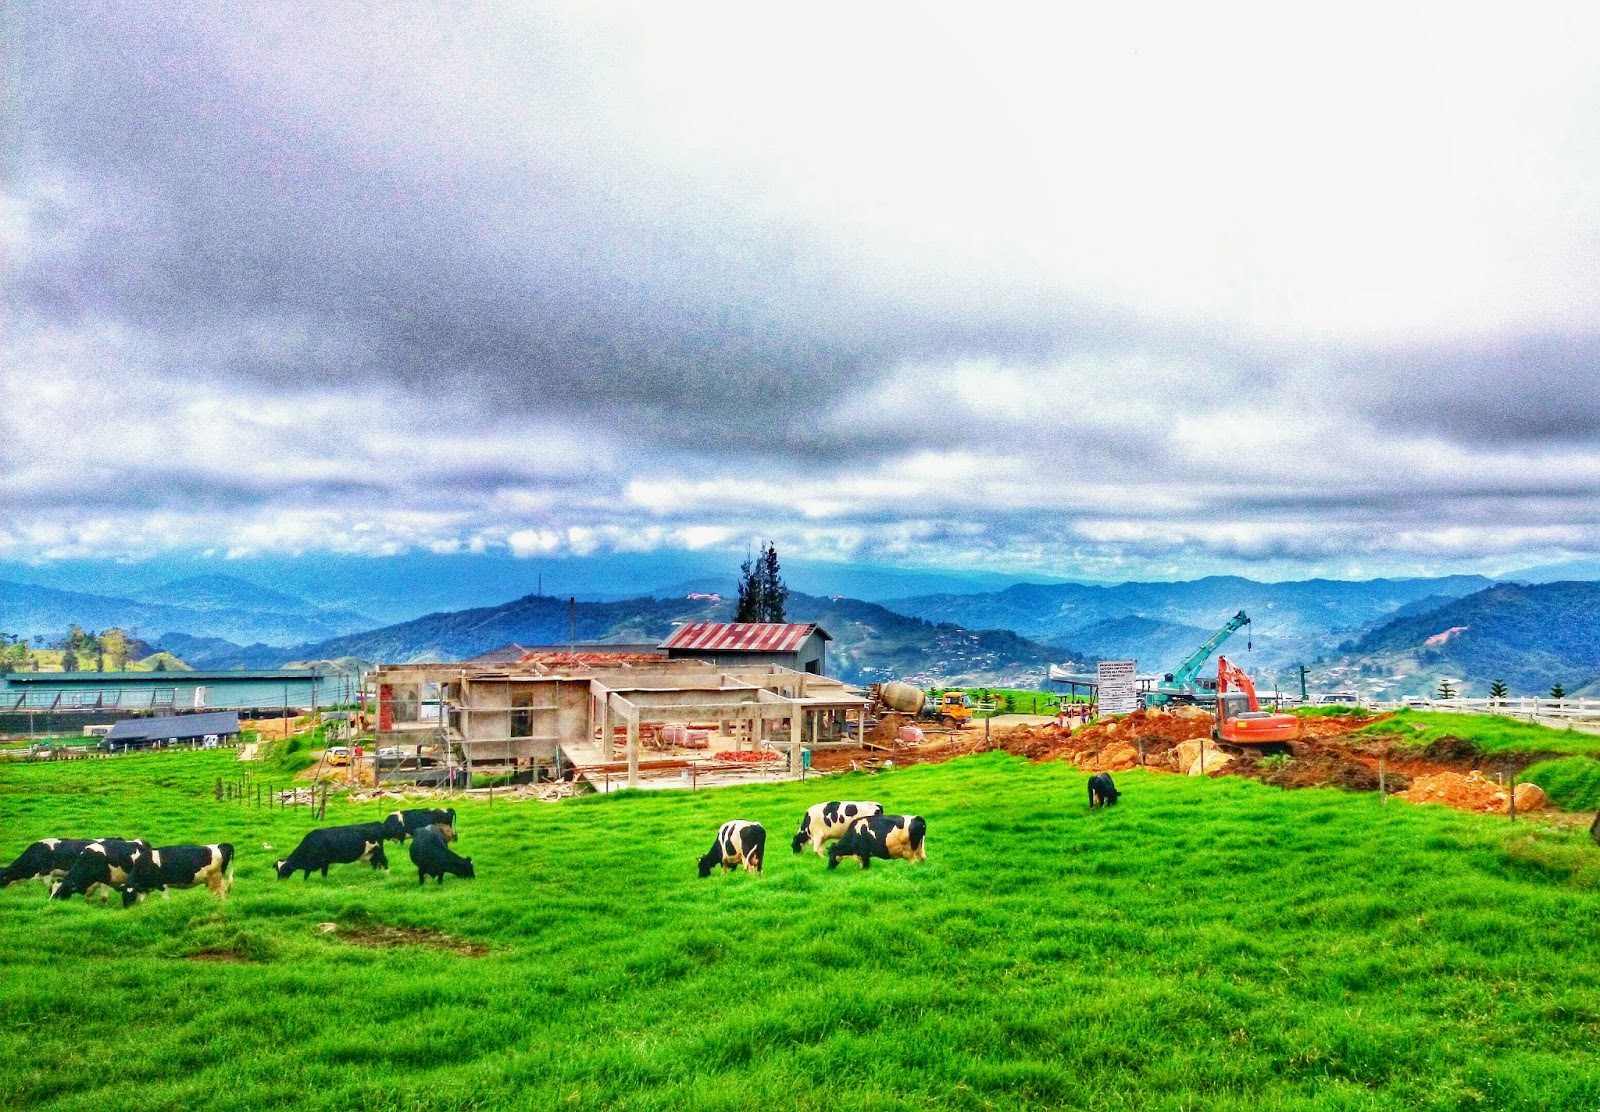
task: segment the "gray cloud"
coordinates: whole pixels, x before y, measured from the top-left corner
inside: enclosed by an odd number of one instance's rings
[[[1473,333],[1438,322],[1398,338],[1381,330],[1263,326],[1207,300],[1230,276],[1140,242],[1146,224],[1168,231],[1204,174],[1184,174],[1121,213],[1054,209],[1050,194],[1092,174],[1116,175],[1115,131],[1058,177],[994,176],[938,193],[986,151],[980,131],[954,125],[925,189],[893,198],[934,214],[922,225],[838,191],[856,165],[781,130],[696,154],[702,133],[651,103],[643,36],[625,18],[562,11],[425,17],[330,7],[315,15],[183,13],[163,6],[94,5],[23,12],[16,156],[4,186],[25,227],[5,291],[17,309],[7,388],[52,375],[124,400],[118,421],[139,425],[140,454],[87,477],[38,430],[13,426],[33,462],[0,485],[10,505],[55,522],[47,538],[73,536],[74,521],[160,513],[175,544],[284,509],[385,520],[404,543],[606,528],[610,544],[633,528],[672,545],[694,528],[742,534],[788,528],[800,543],[863,554],[877,531],[906,559],[1148,561],[1191,550],[1222,561],[1334,561],[1367,550],[1407,562],[1464,558],[1448,527],[1483,536],[1508,509],[1524,515],[1529,552],[1584,546],[1600,508],[1593,381],[1600,332],[1511,321]],[[908,128],[907,104],[943,95],[937,82],[882,96]],[[1261,441],[1226,431],[1250,420],[1304,431]],[[807,177],[809,156],[845,167],[820,185]],[[315,399],[319,416],[294,425],[295,399]],[[115,387],[128,374],[150,390],[144,402]],[[1183,289],[1167,288],[1167,264],[1193,271]],[[880,151],[846,148],[868,176]],[[1272,277],[1238,281],[1249,302]],[[46,544],[19,524],[12,545]]]

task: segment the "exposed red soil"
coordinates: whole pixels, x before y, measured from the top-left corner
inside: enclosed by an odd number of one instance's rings
[[[488,946],[457,938],[442,931],[429,928],[414,928],[368,923],[357,926],[343,926],[333,923],[323,923],[318,926],[319,931],[352,944],[375,948],[387,948],[401,946],[420,946],[431,949],[447,951],[466,956],[479,957],[491,953]]]
[[[1393,716],[1310,716],[1303,720],[1303,738],[1288,745],[1289,752],[1270,758],[1210,741],[1213,716],[1200,708],[1182,707],[1169,711],[1144,709],[1122,718],[1105,720],[1074,730],[1054,723],[994,730],[988,742],[977,728],[948,734],[929,732],[917,745],[900,742],[897,732],[909,719],[888,713],[866,737],[873,747],[818,752],[812,767],[825,772],[942,761],[987,749],[999,749],[1034,761],[1065,760],[1085,770],[1118,771],[1137,767],[1172,773],[1243,776],[1286,788],[1332,786],[1351,791],[1378,791],[1381,777],[1385,790],[1408,802],[1438,802],[1465,810],[1505,813],[1510,801],[1497,776],[1514,768],[1489,768],[1489,760],[1469,740],[1447,736],[1422,749],[1402,747],[1400,737],[1352,732]],[[1532,784],[1518,788],[1518,812],[1545,806],[1544,793]]]

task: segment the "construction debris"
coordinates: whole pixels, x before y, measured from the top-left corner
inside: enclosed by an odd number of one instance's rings
[[[1511,791],[1504,785],[1487,778],[1477,769],[1464,775],[1449,771],[1417,777],[1407,791],[1395,793],[1395,797],[1414,803],[1439,803],[1456,809],[1482,813],[1506,813],[1510,810]],[[1525,783],[1516,787],[1516,805],[1519,812],[1536,810],[1546,804],[1546,793],[1535,784]]]

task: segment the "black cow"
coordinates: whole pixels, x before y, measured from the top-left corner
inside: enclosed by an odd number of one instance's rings
[[[802,817],[798,831],[792,841],[793,853],[801,853],[808,841],[818,856],[824,856],[823,844],[842,835],[855,818],[883,814],[881,803],[864,801],[831,801],[812,805]]]
[[[448,847],[443,829],[436,825],[429,825],[413,831],[409,855],[419,874],[419,885],[425,884],[427,877],[434,876],[442,887],[444,873],[448,873],[468,879],[476,878],[472,859],[461,857]]]
[[[1090,777],[1088,781],[1088,792],[1090,810],[1103,806],[1116,805],[1121,794],[1116,788],[1109,773],[1099,772]]]
[[[456,814],[455,809],[413,809],[390,813],[383,821],[385,836],[390,840],[404,842],[422,828],[436,825],[445,841],[452,842],[458,840],[455,832]]]
[[[97,887],[101,889],[102,902],[108,901],[111,888],[124,886],[134,866],[137,854],[151,850],[150,844],[142,839],[130,840],[108,838],[92,840],[76,857],[63,878],[51,884],[50,899],[66,900],[81,892],[87,900]]]
[[[857,857],[864,869],[869,867],[871,858],[893,859],[900,858],[910,861],[925,861],[926,823],[919,815],[878,815],[855,819],[843,835],[830,847],[828,857],[830,869],[836,868],[839,860],[845,857]]]
[[[38,878],[47,881],[64,877],[78,856],[94,839],[47,838],[32,843],[10,864],[0,870],[0,889],[14,882]]]
[[[231,843],[204,845],[177,845],[161,847],[137,853],[127,882],[122,888],[124,908],[142,899],[146,893],[159,890],[164,898],[169,898],[168,888],[189,888],[202,884],[220,898],[225,898],[232,885],[232,864],[234,851]]]
[[[721,825],[713,848],[698,860],[699,876],[707,878],[719,863],[725,871],[742,864],[746,872],[762,872],[766,832],[759,823],[740,820],[731,820]]]
[[[1590,832],[1592,840],[1598,845],[1600,845],[1600,812],[1597,812],[1596,816],[1591,825]]]
[[[303,871],[305,880],[318,869],[326,878],[330,864],[369,861],[374,869],[389,867],[383,848],[385,828],[381,821],[343,826],[314,829],[305,836],[288,858],[277,861],[274,866],[279,879],[286,879],[297,871]]]

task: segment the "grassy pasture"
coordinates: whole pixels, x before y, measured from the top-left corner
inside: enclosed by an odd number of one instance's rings
[[[458,850],[474,857],[480,877],[419,889],[400,848],[390,875],[336,865],[328,879],[276,881],[269,868],[308,825],[305,814],[244,810],[209,798],[215,776],[235,770],[230,754],[201,752],[0,769],[0,856],[46,834],[143,834],[157,841],[231,840],[239,850],[235,895],[222,906],[201,890],[131,908],[46,904],[37,881],[0,890],[0,1108],[309,1109],[1219,1109],[1252,1108],[1593,1109],[1600,1101],[1600,856],[1582,831],[1471,816],[1322,790],[1287,793],[1249,781],[1122,773],[1123,805],[1089,815],[1081,772],[992,754],[876,776],[698,792],[629,793],[552,805],[462,804]],[[873,798],[929,819],[929,862],[827,869],[787,847],[803,805],[825,798]],[[768,874],[695,877],[694,861],[728,817],[760,819],[770,831]],[[434,929],[491,948],[481,958],[415,946],[365,948],[317,931],[318,923]],[[376,818],[383,808],[330,802],[328,822]]]
[[[1573,730],[1562,730],[1498,715],[1423,711],[1406,708],[1399,710],[1392,718],[1360,728],[1357,732],[1370,735],[1394,735],[1409,745],[1421,748],[1449,735],[1472,741],[1480,751],[1488,755],[1527,752],[1537,753],[1600,754],[1600,736]]]

